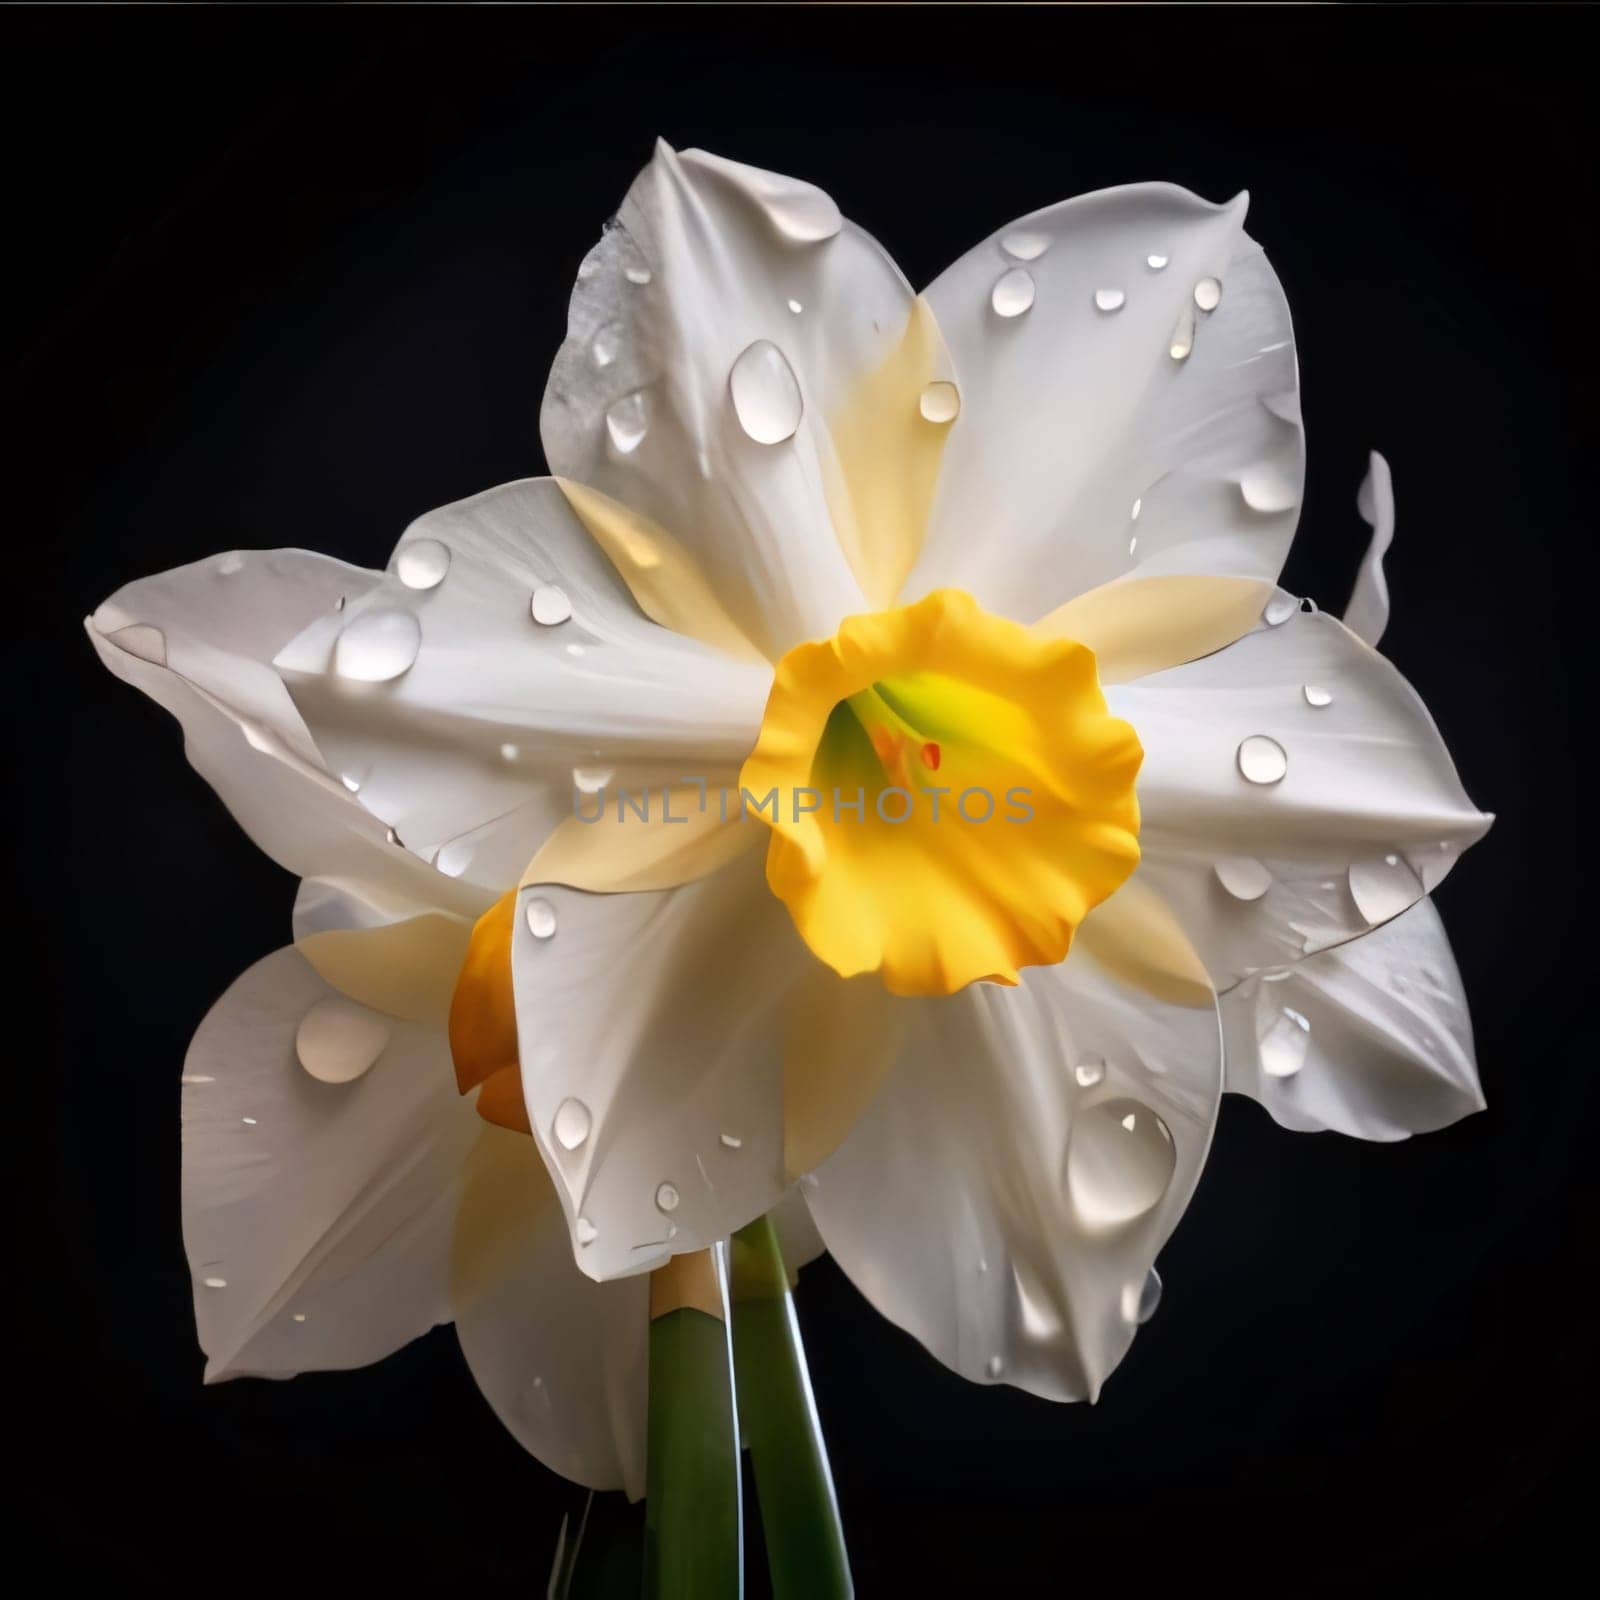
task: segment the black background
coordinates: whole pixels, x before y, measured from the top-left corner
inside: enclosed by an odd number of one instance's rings
[[[1109,1581],[1126,1595],[1196,1580],[1288,1593],[1501,1572],[1525,1583],[1569,1553],[1589,1514],[1591,1221],[1579,1180],[1593,1134],[1592,919],[1576,920],[1574,706],[1585,726],[1594,593],[1580,574],[1597,532],[1577,449],[1591,444],[1597,318],[1583,15],[1553,10],[363,10],[15,10],[4,18],[9,299],[9,654],[13,912],[7,1151],[17,1177],[6,1457],[26,1487],[11,1554],[46,1554],[60,1577],[318,1593],[331,1582],[504,1583],[539,1594],[568,1490],[500,1432],[444,1328],[371,1370],[202,1389],[178,1225],[177,1069],[193,1025],[236,973],[285,940],[294,883],[252,848],[182,761],[175,724],[97,667],[78,620],[123,581],[235,546],[304,545],[377,567],[415,514],[542,466],[534,418],[576,266],[658,134],[821,182],[920,282],[1016,213],[1103,184],[1165,177],[1219,200],[1241,188],[1296,314],[1310,452],[1309,494],[1288,585],[1340,607],[1365,539],[1352,502],[1369,446],[1392,460],[1400,509],[1387,650],[1431,705],[1474,799],[1500,819],[1438,895],[1472,996],[1488,1113],[1392,1148],[1278,1130],[1255,1105],[1229,1099],[1197,1198],[1161,1260],[1167,1299],[1094,1409],[962,1384],[871,1311],[829,1262],[808,1270],[798,1298],[862,1594],[1064,1592]]]

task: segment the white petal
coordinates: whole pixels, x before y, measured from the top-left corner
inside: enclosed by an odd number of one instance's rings
[[[583,263],[570,305],[568,335],[552,369],[541,416],[542,441],[553,473],[591,485],[654,519],[687,546],[745,633],[772,656],[803,639],[829,635],[843,615],[865,609],[860,589],[835,535],[827,498],[833,455],[827,424],[857,381],[887,356],[906,327],[914,296],[886,254],[813,187],[695,151],[677,154],[660,144],[604,237]],[[764,444],[741,425],[730,380],[743,354],[764,343],[779,352],[759,351],[744,368],[756,405],[740,397],[760,437],[785,432],[792,419],[791,373],[802,409],[791,437]]]
[[[764,853],[758,850],[693,883],[659,892],[592,894],[549,884],[522,889],[513,939],[513,970],[523,1084],[531,1124],[566,1207],[580,1267],[598,1279],[659,1266],[670,1254],[706,1247],[775,1205],[783,1192],[782,1029],[778,1024],[780,1002],[813,962],[763,877]],[[583,1109],[567,1117],[587,1131],[580,1140],[556,1138],[556,1116],[570,1099]]]
[[[355,601],[380,581],[377,575],[304,551],[234,552],[127,585],[98,609],[85,626],[99,656],[112,673],[142,690],[180,720],[188,758],[259,847],[289,870],[307,876],[349,877],[388,884],[391,893],[416,905],[438,904],[475,915],[483,896],[442,881],[436,890],[428,881],[440,876],[387,841],[385,827],[329,772],[270,661],[277,650],[316,617],[331,615],[339,598]]]
[[[1375,451],[1370,453],[1368,472],[1358,493],[1358,510],[1373,532],[1344,615],[1345,625],[1374,648],[1379,642],[1390,617],[1390,598],[1384,568],[1384,559],[1393,539],[1395,528],[1395,510],[1391,471],[1384,457]]]
[[[1221,1046],[1215,1008],[1164,1004],[1114,980],[1076,950],[1058,967],[1029,969],[1016,989],[977,983],[948,1000],[918,1001],[903,1054],[877,1100],[805,1193],[827,1249],[875,1307],[970,1380],[1003,1381],[1058,1401],[1091,1397],[1131,1343],[1136,1323],[1123,1312],[1125,1290],[1136,1292],[1192,1193],[1209,1141],[1221,1088]]]
[[[183,1096],[183,1215],[200,1341],[207,1354],[207,1381],[245,1374],[284,1376],[310,1369],[349,1368],[377,1360],[450,1316],[449,1272],[457,1197],[467,1154],[483,1125],[458,1094],[443,1034],[369,1014],[374,1035],[387,1037],[375,1062],[351,1082],[317,1081],[300,1062],[296,1037],[310,1009],[334,994],[297,952],[284,949],[255,964],[232,986],[202,1022],[185,1061]]]
[[[361,803],[445,875],[498,893],[513,882],[557,822],[573,813],[574,771],[602,767],[620,784],[705,775],[742,760],[754,738],[771,678],[765,664],[739,662],[645,620],[608,560],[594,545],[553,481],[526,479],[430,513],[411,526],[397,548],[397,559],[418,542],[450,550],[448,571],[435,586],[418,591],[393,572],[360,601],[314,623],[279,652],[278,666],[328,763],[357,787]],[[341,638],[383,612],[415,619],[421,641],[410,668],[387,681],[355,681],[338,671]],[[535,620],[535,594],[547,619]]]
[[[480,1388],[508,1430],[547,1467],[593,1489],[623,1488],[636,1499],[644,1490],[649,1287],[643,1276],[600,1285],[585,1277],[574,1264],[567,1226],[536,1147],[523,1135],[486,1127],[474,1155],[458,1228],[454,1280],[454,1311],[461,1348]]]
[[[1491,820],[1471,805],[1426,708],[1395,668],[1329,616],[1295,611],[1277,627],[1264,624],[1229,647],[1201,660],[1106,690],[1111,711],[1130,721],[1146,752],[1137,785],[1142,815],[1140,876],[1170,904],[1220,990],[1255,971],[1286,965],[1384,922],[1433,888]],[[1257,750],[1282,751],[1282,781],[1250,782],[1240,769]],[[1326,705],[1307,700],[1308,684],[1326,692]],[[1272,883],[1260,894],[1258,865]]]
[[[1170,185],[1142,184],[1088,194],[1027,217],[962,257],[925,292],[952,353],[963,398],[961,418],[951,429],[929,532],[907,596],[947,583],[966,589],[990,610],[1030,621],[1078,594],[1131,571],[1275,578],[1295,530],[1303,473],[1296,362],[1287,304],[1261,249],[1242,232],[1245,198],[1214,206]],[[1032,305],[1020,316],[999,315],[992,301],[997,281],[1007,272],[1025,272],[1035,286]],[[1196,286],[1209,278],[1222,284],[1221,304],[1207,313],[1196,305]],[[1170,354],[1178,325],[1193,326],[1192,352],[1181,361]],[[1123,292],[1122,308],[1108,316],[1095,302],[1104,287]],[[1003,247],[1021,233],[1026,261]],[[1159,271],[1147,265],[1151,254],[1168,258]]]
[[[1446,933],[1431,899],[1425,899],[1392,921],[1351,942],[1305,959],[1276,981],[1246,980],[1221,1001],[1226,1044],[1226,1087],[1259,1100],[1279,1123],[1298,1130],[1330,1129],[1368,1139],[1394,1140],[1438,1128],[1483,1108],[1466,999]],[[1305,1022],[1303,1065],[1285,1076],[1269,1042],[1286,1008]]]

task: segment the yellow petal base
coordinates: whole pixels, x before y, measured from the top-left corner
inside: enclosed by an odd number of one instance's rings
[[[771,826],[766,877],[815,955],[844,977],[876,971],[890,992],[905,995],[950,994],[976,980],[1015,984],[1020,967],[1060,962],[1084,916],[1119,887],[1137,865],[1139,813],[1133,785],[1143,754],[1132,728],[1107,712],[1092,651],[1071,639],[1045,638],[985,612],[966,593],[941,589],[913,605],[849,618],[831,640],[800,645],[780,659],[756,746],[740,774],[745,804]]]

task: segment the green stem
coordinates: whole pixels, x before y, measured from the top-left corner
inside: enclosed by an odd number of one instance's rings
[[[764,1217],[735,1233],[731,1244],[734,1347],[741,1421],[751,1453],[775,1600],[847,1600],[854,1593],[833,1484],[781,1250],[771,1218]]]
[[[644,1594],[648,1600],[736,1600],[743,1592],[739,1449],[728,1331],[722,1320],[687,1304],[655,1318],[650,1324],[646,1518]]]

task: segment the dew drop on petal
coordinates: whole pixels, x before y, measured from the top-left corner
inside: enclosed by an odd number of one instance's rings
[[[602,325],[593,335],[590,345],[590,356],[595,366],[602,369],[612,364],[620,352],[624,329],[620,322],[613,321]]]
[[[1264,735],[1252,735],[1241,741],[1237,751],[1237,762],[1240,773],[1249,782],[1260,785],[1271,785],[1280,782],[1287,773],[1287,754],[1276,740]]]
[[[937,380],[927,384],[922,390],[919,401],[919,409],[923,419],[936,424],[945,424],[954,421],[960,411],[960,397],[958,387],[952,382]]]
[[[611,781],[614,775],[613,769],[604,767],[573,767],[572,772],[573,786],[582,794],[594,794],[603,791]]]
[[[1035,297],[1035,284],[1030,274],[1022,268],[1014,268],[1001,276],[994,285],[991,294],[991,306],[996,314],[1005,318],[1014,318],[1026,312],[1033,305]]]
[[[536,622],[544,626],[556,626],[570,619],[573,613],[572,604],[565,591],[555,585],[541,585],[534,590],[530,604],[531,615]]]
[[[759,444],[776,445],[793,437],[802,419],[803,402],[799,384],[785,355],[771,340],[757,340],[744,350],[733,364],[728,382],[735,414],[744,433]]]
[[[1303,689],[1304,699],[1309,706],[1317,708],[1325,707],[1332,703],[1333,696],[1326,688],[1311,684],[1304,684]]]
[[[1257,859],[1245,857],[1223,857],[1214,862],[1214,872],[1220,884],[1231,896],[1242,901],[1253,901],[1261,898],[1271,886],[1272,878],[1270,871]]]
[[[1391,853],[1377,859],[1354,863],[1349,867],[1347,876],[1351,894],[1359,910],[1368,923],[1375,925],[1388,921],[1410,907],[1423,893],[1422,885],[1414,869],[1399,855]]]
[[[1166,254],[1151,253],[1146,256],[1146,264],[1151,271],[1162,271],[1168,264],[1169,258]]]
[[[1169,354],[1172,360],[1179,362],[1186,360],[1192,352],[1195,332],[1193,314],[1187,307],[1182,311],[1169,340]]]
[[[624,271],[624,276],[629,283],[638,286],[648,285],[652,280],[652,273],[649,267],[639,264],[627,266]]]
[[[335,646],[334,667],[339,676],[355,681],[376,682],[392,680],[407,671],[414,663],[421,648],[421,626],[412,612],[393,608],[378,608],[361,612],[346,625]]]
[[[209,1289],[222,1289],[227,1287],[227,1280],[221,1277],[213,1276],[203,1278],[203,1286]]]
[[[1273,1014],[1258,1034],[1258,1045],[1262,1070],[1269,1076],[1282,1079],[1295,1075],[1303,1066],[1308,1052],[1310,1023],[1300,1012],[1286,1007]]]
[[[302,1324],[306,1322],[308,1316],[304,1313],[293,1313],[292,1320],[298,1324]]]
[[[1042,256],[1050,248],[1051,239],[1048,234],[1038,230],[1018,229],[1005,234],[1000,240],[1001,248],[1014,259],[1022,261],[1032,261]]]
[[[1105,1062],[1097,1058],[1089,1058],[1077,1065],[1074,1072],[1077,1083],[1084,1088],[1090,1088],[1101,1082],[1105,1075]]]
[[[729,1150],[738,1150],[742,1148],[743,1141],[740,1137],[727,1133],[721,1133],[720,1138],[720,1143]]]
[[[620,454],[631,454],[646,437],[648,426],[648,407],[642,391],[636,391],[622,397],[611,405],[605,416],[606,427],[613,448]]]
[[[1200,280],[1195,286],[1193,292],[1194,303],[1203,312],[1211,312],[1216,309],[1222,296],[1222,286],[1220,281],[1213,277],[1207,277]]]
[[[1094,302],[1097,309],[1103,313],[1113,313],[1121,309],[1125,303],[1125,293],[1120,288],[1098,288],[1094,294]]]
[[[795,315],[800,315],[803,311],[803,305],[798,299],[790,298],[787,302],[788,310]]]
[[[1135,499],[1132,504],[1130,512],[1130,520],[1136,522],[1142,511],[1142,497]]]
[[[344,787],[351,793],[358,793],[361,787],[360,779],[349,774],[341,775],[341,781]]]
[[[529,900],[525,908],[525,920],[530,933],[537,939],[543,940],[551,938],[556,930],[557,918],[554,906],[546,899],[536,897]]]
[[[401,547],[396,555],[396,572],[403,584],[414,590],[428,590],[438,586],[443,580],[449,569],[451,554],[449,548],[437,540],[420,538],[411,541]]]
[[[301,1020],[296,1035],[296,1053],[304,1070],[315,1079],[328,1084],[346,1084],[364,1075],[379,1058],[390,1039],[390,1026],[381,1015],[343,996],[330,995],[314,1003]]]
[[[655,1203],[658,1209],[665,1213],[670,1213],[676,1209],[680,1202],[680,1196],[676,1186],[669,1181],[662,1181],[655,1191]]]
[[[565,1150],[572,1151],[583,1145],[589,1136],[592,1124],[591,1114],[586,1104],[579,1099],[568,1097],[562,1101],[554,1116],[552,1130],[556,1142]]]
[[[1295,484],[1286,472],[1273,463],[1265,463],[1247,470],[1239,480],[1240,493],[1247,507],[1259,513],[1274,514],[1294,509],[1297,499]]]
[[[518,760],[520,753],[520,749],[515,743],[505,742],[500,745],[499,752],[502,759],[509,762]]]
[[[1171,1181],[1177,1158],[1170,1131],[1159,1117],[1147,1107],[1130,1099],[1109,1099],[1089,1107],[1078,1117],[1069,1138],[1066,1165],[1067,1184],[1077,1209],[1090,1223],[1104,1225],[1123,1224],[1148,1212],[1160,1201]]]
[[[999,1379],[1004,1371],[1004,1359],[999,1355],[991,1355],[986,1362],[986,1373],[990,1379]]]
[[[598,1230],[590,1220],[580,1215],[575,1221],[574,1232],[580,1245],[586,1246],[592,1243],[598,1235]]]
[[[1152,1266],[1141,1282],[1130,1282],[1123,1287],[1121,1298],[1121,1307],[1124,1318],[1131,1325],[1140,1326],[1148,1322],[1159,1306],[1162,1293],[1162,1279]]]
[[[1280,626],[1296,613],[1299,604],[1294,597],[1279,592],[1274,594],[1267,602],[1262,613],[1262,619],[1268,626],[1275,627]]]

